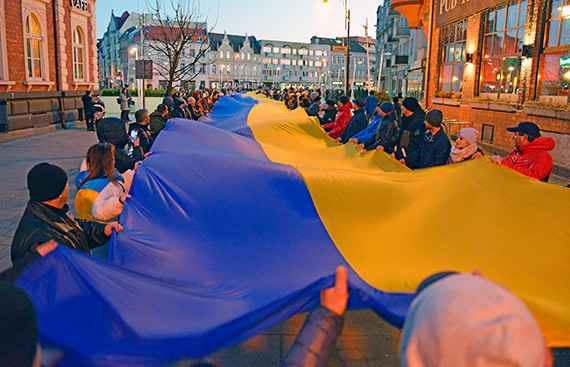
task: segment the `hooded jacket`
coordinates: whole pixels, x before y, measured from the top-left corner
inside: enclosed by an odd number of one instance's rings
[[[144,157],[143,149],[139,146],[133,148],[133,153],[132,157],[125,153],[124,148],[129,141],[124,121],[118,118],[109,117],[101,120],[96,126],[98,139],[102,143],[106,142],[115,145],[115,168],[121,173],[123,173],[129,169],[134,169],[134,166],[137,161],[141,161]]]
[[[523,174],[532,178],[547,182],[553,169],[553,157],[547,152],[555,149],[555,143],[553,139],[549,137],[542,138],[537,138],[530,143],[521,147],[517,147],[511,154],[502,160],[502,164]]]
[[[375,135],[363,143],[365,150],[371,150],[375,149],[379,146],[383,146],[385,152],[389,154],[393,152],[394,147],[396,144],[396,136],[397,132],[396,123],[396,117],[395,112],[392,112],[383,117],[382,121],[378,125]]]
[[[332,107],[333,108],[326,108],[323,116],[320,120],[321,125],[325,125],[329,124],[333,125],[336,118],[336,116],[338,112],[336,108]]]
[[[378,101],[377,97],[374,94],[370,94],[366,97],[364,109],[369,119],[374,113],[377,105],[379,101]]]
[[[332,129],[328,134],[333,138],[338,138],[343,132],[352,118],[352,114],[351,110],[352,104],[350,101],[346,104],[339,108],[339,111],[337,115],[333,124],[327,124],[323,126],[326,129],[324,130],[332,128]]]
[[[160,112],[156,111],[155,111],[149,116],[150,120],[150,128],[156,139],[157,134],[164,129],[167,121],[167,118],[163,116]]]

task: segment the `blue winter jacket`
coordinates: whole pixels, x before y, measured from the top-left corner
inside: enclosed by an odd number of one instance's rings
[[[367,141],[371,138],[374,137],[378,126],[382,119],[382,116],[378,116],[374,121],[369,124],[366,128],[353,136],[351,137],[358,140],[358,143],[363,143]]]
[[[379,102],[376,96],[372,94],[367,97],[365,101],[365,104],[364,108],[366,115],[367,115],[369,119],[374,113],[376,106]]]

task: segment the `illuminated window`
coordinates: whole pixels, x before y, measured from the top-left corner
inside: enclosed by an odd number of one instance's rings
[[[498,94],[510,94],[514,95],[518,92],[520,85],[520,79],[521,59],[525,28],[527,8],[527,0],[513,2],[487,12],[484,19],[483,57],[481,67],[481,76],[480,92]]]
[[[440,40],[441,58],[439,92],[449,92],[458,93],[462,91],[463,74],[465,59],[465,50],[467,27],[467,20],[463,20],[446,27],[442,29]]]
[[[38,17],[33,13],[26,16],[25,28],[26,63],[27,75],[29,79],[40,79],[43,77],[42,62],[42,58],[43,38],[42,31]]]

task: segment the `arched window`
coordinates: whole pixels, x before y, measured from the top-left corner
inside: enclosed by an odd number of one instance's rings
[[[27,72],[28,78],[40,79],[43,77],[42,62],[43,35],[38,17],[33,13],[26,16],[25,27],[26,60]]]
[[[73,36],[73,54],[74,76],[75,80],[82,80],[85,78],[84,71],[85,49],[85,39],[82,31],[80,27],[76,27]]]

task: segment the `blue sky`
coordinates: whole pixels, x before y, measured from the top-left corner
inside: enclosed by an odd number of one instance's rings
[[[344,6],[342,0],[329,0],[329,4],[323,4],[322,0],[290,0],[286,1],[274,0],[211,0],[200,2],[200,12],[208,14],[209,28],[218,19],[214,32],[227,32],[232,34],[253,35],[260,39],[270,39],[303,42],[310,42],[310,36],[317,35],[327,37],[346,36],[344,24]],[[362,26],[368,17],[369,35],[374,38],[376,18],[376,10],[381,1],[367,0],[348,0],[348,5],[351,12],[351,35],[357,35],[364,36],[364,30]],[[121,15],[125,10],[141,12],[146,9],[146,0],[130,0],[126,1],[108,0],[98,0],[96,4],[97,18],[97,35],[101,38],[109,22],[112,8],[116,16]],[[167,4],[171,1],[166,0]]]

